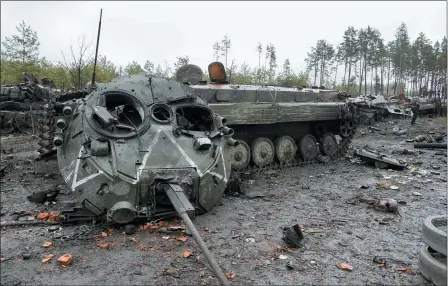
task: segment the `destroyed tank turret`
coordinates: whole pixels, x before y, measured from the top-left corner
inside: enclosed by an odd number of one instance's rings
[[[132,75],[119,77],[107,84],[95,84],[95,72],[101,23],[100,18],[94,68],[89,93],[85,98],[63,98],[52,100],[47,106],[46,118],[40,121],[41,154],[49,154],[56,148],[59,167],[63,178],[77,199],[78,207],[61,211],[60,217],[64,222],[86,220],[105,220],[117,224],[126,224],[139,220],[148,221],[175,215],[181,216],[221,283],[225,286],[229,283],[191,221],[194,215],[210,211],[224,193],[231,173],[230,149],[239,143],[232,138],[233,130],[225,125],[226,119],[215,114],[203,99],[195,94],[192,88],[179,82],[146,75]]]
[[[346,102],[346,95],[337,91],[303,91],[298,88],[292,88],[269,86],[237,85],[227,83],[224,66],[218,62],[213,62],[208,67],[210,83],[203,82],[200,68],[194,65],[186,65],[177,70],[177,80],[190,84],[193,90],[207,101],[209,105],[214,111],[227,119],[227,125],[235,131],[234,137],[240,144],[231,150],[232,168],[239,172],[254,171],[258,169],[274,168],[282,166],[292,166],[307,162],[312,162],[320,155],[327,157],[336,157],[346,150],[353,136],[356,125],[353,119],[354,106]]]
[[[96,90],[85,98],[54,105],[55,117],[53,144],[57,150],[58,163],[65,181],[77,196],[79,202],[88,210],[97,216],[106,215],[108,219],[118,223],[127,223],[137,218],[151,219],[157,216],[174,210],[165,194],[164,186],[173,186],[175,193],[183,192],[197,212],[205,212],[211,209],[223,193],[230,173],[229,149],[237,143],[231,137],[233,130],[225,126],[225,119],[215,114],[200,97],[196,96],[191,88],[174,81],[143,75],[122,76],[107,84],[99,85]]]
[[[121,76],[109,83],[100,85],[84,99],[76,99],[65,102],[49,103],[47,113],[49,120],[40,122],[54,122],[53,126],[46,124],[41,126],[41,154],[43,149],[48,150],[52,146],[56,149],[59,167],[63,178],[76,197],[79,206],[73,209],[62,210],[60,218],[64,221],[97,220],[104,219],[113,223],[124,224],[137,220],[147,221],[177,214],[184,220],[218,276],[225,280],[216,263],[210,260],[211,255],[190,220],[196,214],[208,212],[218,201],[225,191],[231,172],[230,150],[239,143],[232,139],[233,130],[225,125],[226,120],[214,113],[200,97],[196,96],[191,88],[178,82],[144,75]]]

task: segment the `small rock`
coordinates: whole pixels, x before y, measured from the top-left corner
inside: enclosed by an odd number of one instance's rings
[[[418,192],[413,192],[411,193],[415,196],[422,196],[422,194]]]
[[[294,266],[291,261],[288,261],[286,265],[287,269],[292,270],[294,269]]]
[[[127,224],[129,225],[125,225],[124,229],[126,234],[128,235],[132,235],[133,234],[137,231],[137,227],[136,226],[132,224]]]
[[[26,252],[25,252],[21,254],[23,255],[22,256],[23,260],[27,260],[31,258],[32,255],[30,253]]]
[[[141,270],[137,270],[132,273],[135,275],[143,275],[143,272]]]
[[[50,232],[53,232],[59,229],[61,227],[57,226],[52,226],[48,228],[49,233]]]

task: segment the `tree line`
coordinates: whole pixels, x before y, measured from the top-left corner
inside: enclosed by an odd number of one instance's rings
[[[413,42],[409,37],[406,24],[402,23],[396,30],[394,39],[386,43],[377,29],[370,27],[356,29],[350,25],[345,32],[340,43],[335,47],[323,39],[318,41],[305,58],[306,70],[298,72],[293,71],[289,57],[285,60],[278,74],[277,55],[275,45],[271,43],[264,45],[258,41],[254,50],[258,57],[258,65],[253,67],[244,62],[238,66],[235,59],[231,57],[231,38],[226,34],[223,38],[212,45],[214,61],[223,61],[231,84],[246,84],[300,86],[321,86],[345,91],[352,95],[365,94],[395,94],[404,93],[408,95],[446,95],[447,51],[447,41],[445,37],[439,42],[432,43],[422,31]],[[22,72],[33,72],[40,78],[47,77],[53,80],[57,88],[81,88],[90,82],[93,69],[93,48],[86,43],[85,37],[79,37],[77,45],[70,44],[68,54],[62,53],[63,60],[55,64],[50,62],[44,57],[40,57],[39,50],[40,43],[36,32],[23,21],[16,28],[18,33],[7,38],[2,42],[1,77],[1,84],[14,84],[22,81]],[[99,55],[96,74],[98,82],[107,82],[118,76],[144,73],[167,78],[174,79],[176,70],[181,66],[189,63],[188,55],[177,57],[174,63],[165,62],[161,65],[148,60],[142,65],[134,60],[125,66],[117,66],[104,55]],[[342,68],[342,80],[336,80]],[[208,80],[208,72],[204,71],[204,80]]]

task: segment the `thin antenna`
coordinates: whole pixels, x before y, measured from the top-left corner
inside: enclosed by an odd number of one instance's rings
[[[94,65],[92,77],[91,85],[95,85],[96,70],[97,62],[98,51],[100,35],[101,27],[102,10],[101,8],[100,15],[98,30],[97,38],[96,49],[94,61]]]

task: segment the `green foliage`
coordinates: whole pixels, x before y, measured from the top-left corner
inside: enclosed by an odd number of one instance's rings
[[[318,41],[307,54],[305,71],[295,72],[288,57],[284,62],[282,70],[277,75],[277,52],[273,43],[265,45],[258,41],[255,48],[258,58],[258,65],[252,67],[245,63],[238,67],[234,58],[228,67],[229,55],[232,41],[226,33],[222,40],[213,43],[213,60],[218,61],[223,58],[229,80],[233,84],[251,84],[266,85],[270,84],[294,86],[324,85],[329,88],[339,89],[355,95],[360,93],[393,94],[405,89],[407,93],[422,94],[437,90],[446,95],[447,77],[447,39],[433,43],[421,32],[413,42],[409,37],[406,24],[402,23],[396,30],[395,40],[385,43],[380,32],[371,26],[357,28],[349,26],[342,36],[342,40],[335,48],[324,39]],[[64,60],[56,64],[39,57],[39,41],[36,32],[22,21],[17,27],[17,34],[7,38],[2,42],[1,59],[1,84],[14,84],[22,81],[22,72],[30,72],[36,74],[38,78],[48,77],[60,88],[81,88],[91,81],[93,70],[93,52],[85,42],[85,37],[78,39],[78,47],[70,46],[70,55],[63,55]],[[172,66],[165,60],[163,66],[148,60],[142,66],[133,60],[124,67],[115,65],[104,56],[99,55],[97,63],[96,74],[96,82],[107,82],[118,76],[133,74],[146,74],[173,79],[178,68],[190,62],[188,55],[177,57]],[[341,64],[343,73],[341,82],[337,82]],[[209,80],[208,71],[204,71],[204,80]]]
[[[40,44],[38,40],[37,33],[31,29],[31,28],[28,24],[27,26],[23,20],[16,28],[19,34],[17,35],[12,35],[12,37],[6,37],[2,43],[3,47],[1,53],[2,59],[10,60],[15,61],[21,61],[22,63],[29,62],[34,62],[38,61],[39,52],[39,48]]]
[[[125,74],[125,75],[140,74],[144,74],[145,72],[141,66],[141,65],[136,62],[137,61],[132,61],[131,63],[127,64],[124,70]]]

